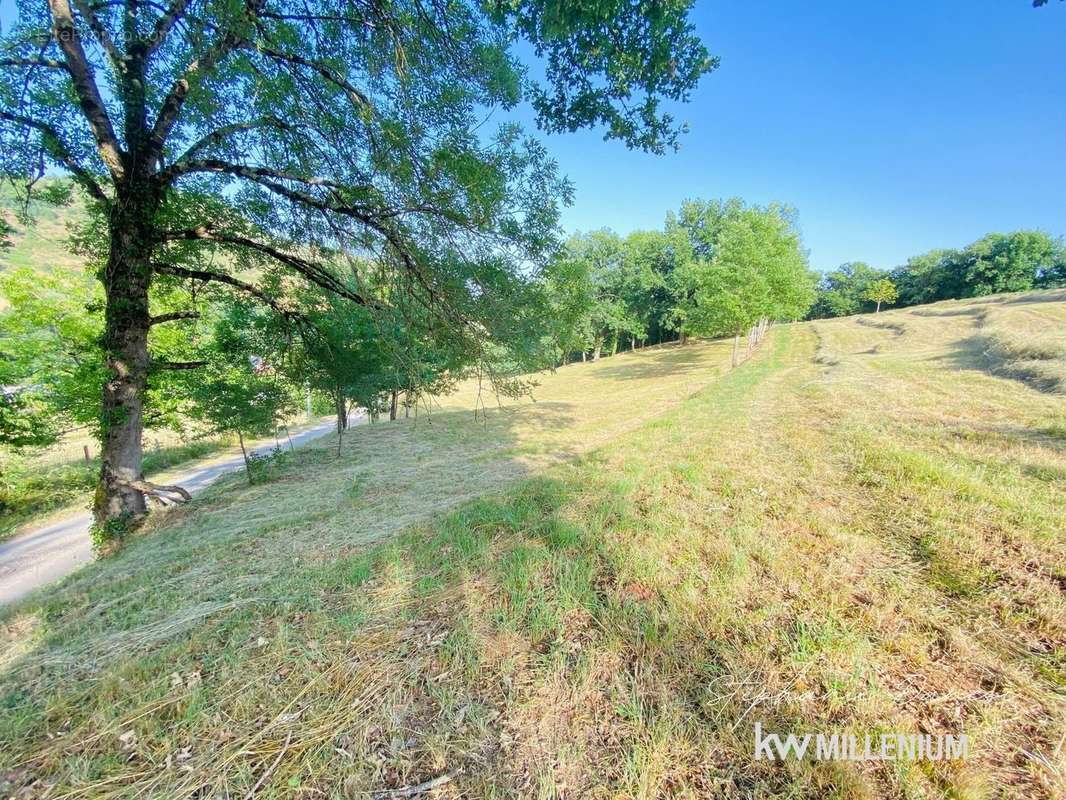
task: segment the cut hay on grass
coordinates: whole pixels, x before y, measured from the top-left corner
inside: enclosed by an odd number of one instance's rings
[[[47,797],[390,797],[416,790],[432,797],[1051,798],[1063,796],[1066,660],[1066,415],[1062,398],[994,373],[974,339],[998,311],[1066,315],[1066,304],[1034,295],[879,313],[876,328],[850,318],[776,328],[748,364],[728,372],[729,343],[653,351],[565,369],[544,379],[537,401],[494,411],[475,425],[470,396],[442,402],[431,418],[355,429],[339,459],[329,444],[293,455],[266,486],[225,486],[165,518],[126,550],[7,614],[0,694],[0,768],[8,775],[5,793]],[[780,732],[968,734],[972,757],[961,762],[770,762],[753,758],[753,722]],[[72,671],[62,657],[99,651],[114,652]]]

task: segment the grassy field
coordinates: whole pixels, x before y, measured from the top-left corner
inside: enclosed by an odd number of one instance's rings
[[[1063,797],[1066,724],[1066,405],[1055,377],[1064,365],[1056,337],[1066,323],[1066,291],[962,301],[833,321],[777,326],[748,363],[728,371],[728,342],[651,349],[545,375],[533,402],[509,403],[474,422],[474,386],[409,420],[354,429],[337,455],[335,440],[286,456],[269,484],[219,484],[192,505],[161,516],[122,551],[0,617],[0,767],[6,794],[51,797],[401,797],[390,791],[427,783],[436,797],[1017,797]],[[752,725],[779,731],[968,733],[972,756],[955,761],[773,762],[754,760]]]

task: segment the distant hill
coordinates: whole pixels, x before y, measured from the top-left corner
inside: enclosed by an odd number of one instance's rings
[[[0,248],[0,275],[13,268],[28,267],[37,271],[52,273],[67,273],[79,280],[92,280],[86,273],[83,259],[69,252],[68,241],[74,225],[86,219],[84,207],[76,200],[69,206],[59,207],[38,201],[31,203],[30,210],[33,220],[27,225],[19,221],[18,209],[21,201],[10,185],[0,185],[0,216],[14,229],[8,239],[11,246]],[[9,305],[0,293],[0,310]]]

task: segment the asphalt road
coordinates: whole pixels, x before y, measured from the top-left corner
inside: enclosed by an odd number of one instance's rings
[[[0,544],[0,605],[13,602],[34,590],[69,574],[93,559],[89,531],[91,516],[87,511],[70,516],[38,529],[26,532]],[[223,461],[215,461],[199,467],[194,466],[174,475],[167,474],[166,483],[180,485],[195,494],[228,472],[243,467],[243,458],[239,454]],[[302,444],[333,428],[331,422],[315,426],[291,437],[294,445]],[[266,453],[273,449],[274,442],[251,448],[249,452]],[[353,423],[361,421],[353,418]]]

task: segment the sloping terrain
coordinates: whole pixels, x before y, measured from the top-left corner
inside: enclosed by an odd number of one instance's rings
[[[534,402],[506,404],[473,421],[474,386],[414,419],[354,429],[337,455],[335,440],[287,457],[266,485],[221,485],[192,506],[163,517],[119,554],[6,613],[0,673],[0,761],[9,793],[53,797],[363,797],[406,786],[448,797],[1054,797],[1062,795],[1066,627],[1066,407],[1053,386],[1016,371],[990,343],[990,325],[1024,338],[1066,322],[1066,292],[997,297],[775,328],[748,363],[728,371],[728,342],[653,349],[544,375]],[[971,758],[951,761],[773,762],[753,758],[753,722],[777,731],[968,733]]]

